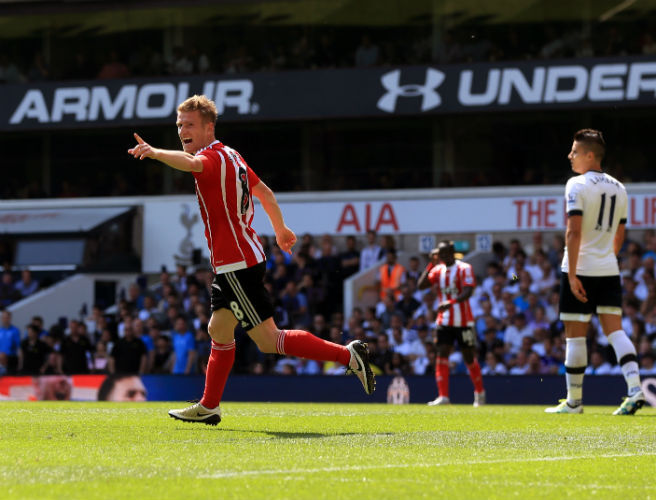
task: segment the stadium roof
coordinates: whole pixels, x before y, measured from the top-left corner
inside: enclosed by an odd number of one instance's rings
[[[656,13],[656,0],[589,0],[583,1],[559,0],[293,0],[190,0],[186,1],[144,0],[137,1],[115,0],[110,2],[97,0],[0,0],[0,38],[18,38],[38,35],[47,30],[61,36],[75,36],[85,33],[103,34],[134,30],[156,29],[173,26],[232,25],[290,25],[361,26],[382,27],[387,26],[430,25],[434,20],[449,27],[477,24],[498,24],[562,22],[604,21],[609,19],[627,21],[637,20]]]

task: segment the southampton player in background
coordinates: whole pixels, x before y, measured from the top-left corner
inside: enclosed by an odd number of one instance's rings
[[[437,321],[437,342],[436,379],[439,395],[435,400],[427,403],[431,406],[449,404],[449,354],[456,338],[474,386],[474,406],[477,407],[485,403],[485,395],[480,366],[475,356],[476,338],[474,330],[474,321],[469,301],[476,284],[471,265],[455,258],[454,244],[450,241],[441,241],[437,248],[431,251],[431,261],[420,277],[418,283],[418,288],[425,289],[434,285],[439,303]]]
[[[367,394],[371,394],[375,387],[374,376],[369,366],[367,345],[355,340],[347,346],[327,342],[303,330],[279,330],[273,320],[274,308],[263,282],[266,264],[264,250],[257,235],[251,226],[254,215],[253,194],[259,199],[272,224],[278,245],[282,251],[290,253],[297,237],[286,225],[274,194],[246,163],[241,154],[215,139],[216,107],[214,102],[204,96],[192,96],[178,106],[177,127],[183,151],[157,149],[146,143],[136,134],[137,145],[127,151],[136,158],[153,158],[173,168],[192,173],[195,179],[196,193],[208,243],[211,265],[215,274],[211,298],[212,315],[207,328],[213,341],[207,368],[204,394],[200,402],[183,409],[169,411],[170,416],[183,421],[216,424],[221,420],[219,405],[235,356],[234,330],[239,322],[262,352],[284,354],[317,360],[338,362],[357,374]]]
[[[577,175],[567,182],[565,194],[567,210],[566,249],[562,264],[560,307],[560,319],[564,322],[566,337],[566,372],[567,398],[557,406],[545,409],[546,413],[583,413],[582,384],[587,362],[586,336],[592,312],[597,312],[603,331],[614,350],[628,387],[628,395],[613,415],[632,415],[644,405],[645,399],[640,387],[639,370],[635,347],[622,328],[622,293],[617,256],[624,239],[628,203],[626,190],[621,183],[601,170],[601,162],[605,153],[605,141],[600,131],[585,128],[575,134],[571,150],[568,156],[572,169]]]

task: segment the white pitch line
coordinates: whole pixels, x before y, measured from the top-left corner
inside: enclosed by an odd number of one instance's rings
[[[426,468],[467,465],[477,465],[506,463],[563,461],[605,458],[622,458],[648,456],[656,456],[656,452],[652,453],[626,454],[586,455],[576,456],[546,457],[469,461],[442,463],[385,464],[376,464],[357,466],[340,466],[319,468],[297,469],[254,470],[234,471],[225,471],[207,475],[197,476],[200,478],[223,478],[272,475],[287,475],[310,474],[332,472],[362,471],[366,470],[387,469]]]
[[[509,481],[502,480],[492,481],[486,478],[486,485],[515,486],[527,488],[527,487],[540,488],[558,488],[563,486],[563,483],[543,482],[531,482]],[[586,483],[578,483],[576,488],[585,490],[594,489],[625,490],[626,490],[626,485],[622,484],[609,484],[607,485],[594,483],[590,484]]]

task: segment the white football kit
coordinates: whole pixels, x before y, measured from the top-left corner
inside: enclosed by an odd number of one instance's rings
[[[619,275],[619,268],[614,250],[614,240],[619,224],[626,223],[628,208],[628,199],[625,187],[617,180],[611,176],[600,171],[589,171],[584,174],[573,177],[567,182],[565,194],[567,215],[582,215],[581,242],[577,265],[576,274],[583,276],[606,276]],[[567,249],[565,251],[561,269],[564,273],[568,273],[568,262]]]

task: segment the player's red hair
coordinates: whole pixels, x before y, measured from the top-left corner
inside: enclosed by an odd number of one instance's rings
[[[210,99],[204,95],[193,95],[180,104],[177,109],[178,112],[184,112],[199,111],[204,121],[212,123],[216,122],[218,115],[217,109],[215,103]]]

